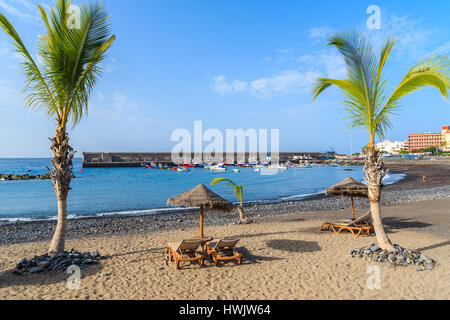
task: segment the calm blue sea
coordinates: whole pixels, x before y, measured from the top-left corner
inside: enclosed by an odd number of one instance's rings
[[[166,203],[167,199],[190,189],[201,183],[208,186],[212,180],[218,177],[225,177],[244,185],[244,201],[249,202],[282,201],[301,199],[316,194],[324,192],[325,188],[350,176],[362,182],[362,167],[351,167],[352,171],[345,171],[345,167],[315,167],[308,169],[298,169],[280,170],[277,175],[270,176],[262,175],[251,168],[241,168],[239,173],[235,173],[230,168],[227,172],[215,173],[202,169],[192,169],[188,172],[178,172],[137,168],[81,169],[81,159],[74,159],[74,173],[76,177],[72,182],[72,190],[69,194],[68,204],[69,218],[91,216],[122,215],[133,215],[150,214],[168,210]],[[33,181],[0,181],[0,222],[21,220],[54,219],[57,214],[56,198],[50,180],[35,180]],[[0,159],[0,173],[5,173],[38,175],[47,173],[46,166],[51,166],[51,159]],[[231,188],[223,184],[209,188],[230,201],[236,201]],[[391,174],[385,181],[386,185],[399,180],[404,176]]]

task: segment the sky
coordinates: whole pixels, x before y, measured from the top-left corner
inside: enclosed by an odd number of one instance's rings
[[[170,140],[172,132],[180,127],[193,132],[194,120],[203,121],[203,129],[218,129],[225,133],[225,129],[280,129],[280,151],[325,151],[333,148],[340,153],[357,152],[367,143],[368,133],[361,129],[350,130],[342,96],[337,89],[331,88],[313,102],[310,88],[318,77],[345,78],[345,65],[335,48],[327,46],[327,39],[335,32],[355,29],[365,33],[377,49],[390,34],[398,39],[385,68],[388,90],[392,91],[414,64],[434,53],[449,55],[450,50],[449,25],[450,0],[383,1],[379,0],[328,1],[180,0],[103,0],[111,17],[112,31],[117,38],[102,65],[104,71],[90,98],[88,116],[69,132],[71,144],[80,156],[83,151],[124,152],[169,152],[177,143]],[[55,122],[40,111],[24,108],[24,78],[19,67],[20,61],[5,33],[0,30],[0,157],[51,157],[49,138],[55,134]],[[401,102],[402,107],[392,119],[393,129],[386,134],[386,139],[404,141],[410,133],[439,132],[443,125],[450,125],[450,104],[433,88],[425,88],[406,97]],[[10,20],[31,52],[35,54],[38,35],[45,32],[36,5],[52,6],[53,0],[0,0],[0,9]],[[369,30],[366,23],[370,16],[366,9],[371,5],[377,5],[381,10],[380,29]],[[72,2],[80,4],[85,0]]]

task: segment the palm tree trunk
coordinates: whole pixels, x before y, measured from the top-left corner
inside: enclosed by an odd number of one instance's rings
[[[379,204],[381,196],[382,182],[383,177],[388,173],[384,168],[384,165],[381,159],[381,154],[372,144],[368,149],[365,161],[364,171],[367,184],[371,211],[377,242],[379,247],[390,251],[395,251],[395,249],[387,235],[383,227]]]
[[[238,207],[239,217],[240,221],[243,223],[247,222],[246,221],[245,218],[243,205],[242,204]]]
[[[49,255],[56,255],[61,254],[64,250],[67,226],[67,202],[68,192],[71,190],[70,183],[73,176],[72,171],[72,160],[74,156],[74,152],[69,143],[69,139],[66,133],[65,127],[58,122],[55,138],[49,138],[52,143],[51,148],[53,155],[52,163],[53,167],[53,172],[49,169],[51,176],[55,193],[57,198],[58,206],[58,218],[56,230],[51,243],[49,251]]]

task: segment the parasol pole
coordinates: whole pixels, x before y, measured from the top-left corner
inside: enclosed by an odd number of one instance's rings
[[[354,200],[353,196],[351,196],[352,210],[352,221],[356,220],[355,219],[355,211],[354,204]]]
[[[200,205],[200,237],[202,240],[204,236],[203,233],[204,235],[203,228],[203,221],[204,217],[203,210],[203,205]]]

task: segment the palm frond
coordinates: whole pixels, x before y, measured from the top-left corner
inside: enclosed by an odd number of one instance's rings
[[[6,17],[0,11],[0,26],[12,39],[17,53],[25,59],[21,64],[22,70],[26,77],[26,83],[23,91],[29,93],[25,99],[25,103],[28,107],[35,108],[42,108],[46,109],[48,114],[53,116],[57,111],[57,106],[51,91],[51,87],[47,82],[36,63],[29,52],[15,29]]]
[[[217,178],[213,180],[210,185],[213,186],[220,182],[221,182],[225,181],[233,184],[234,186],[235,184],[235,183],[229,179],[223,178]]]
[[[395,105],[401,98],[410,93],[425,87],[431,86],[437,88],[444,98],[448,99],[448,89],[450,85],[450,62],[447,56],[434,55],[412,67],[387,101],[386,106]]]
[[[372,98],[373,90],[375,88],[377,69],[377,65],[371,45],[364,35],[352,30],[351,32],[337,33],[331,37],[328,44],[335,46],[344,58],[347,68],[348,81],[353,83],[362,93],[366,101],[367,105],[369,105]]]
[[[450,80],[450,64],[448,58],[443,56],[433,56],[423,61],[412,68],[388,99],[386,95],[386,82],[383,78],[383,70],[391,51],[395,44],[395,39],[389,38],[381,49],[379,59],[376,59],[371,46],[364,36],[353,31],[346,33],[337,33],[330,38],[329,45],[334,45],[343,56],[347,67],[347,79],[342,80],[318,78],[313,88],[313,100],[332,85],[337,86],[344,94],[346,98],[344,101],[345,109],[349,113],[350,127],[362,127],[368,129],[370,133],[370,142],[373,146],[375,135],[384,138],[387,131],[393,128],[390,119],[400,107],[399,102],[402,97],[421,88],[429,86],[437,88],[443,97],[447,99]]]
[[[99,2],[93,5],[80,5],[80,15],[77,19],[76,26],[69,25],[70,11],[70,0],[58,0],[48,13],[39,5],[39,10],[47,31],[45,35],[41,36],[38,43],[39,69],[34,62],[15,31],[3,15],[0,18],[2,28],[15,39],[17,49],[26,59],[24,69],[27,80],[26,90],[28,94],[26,98],[27,105],[35,106],[46,109],[49,116],[56,115],[60,125],[65,126],[69,121],[75,126],[87,111],[89,97],[98,78],[103,73],[99,63],[104,60],[106,52],[111,46],[116,37],[110,35],[110,25],[109,18],[103,5]]]

